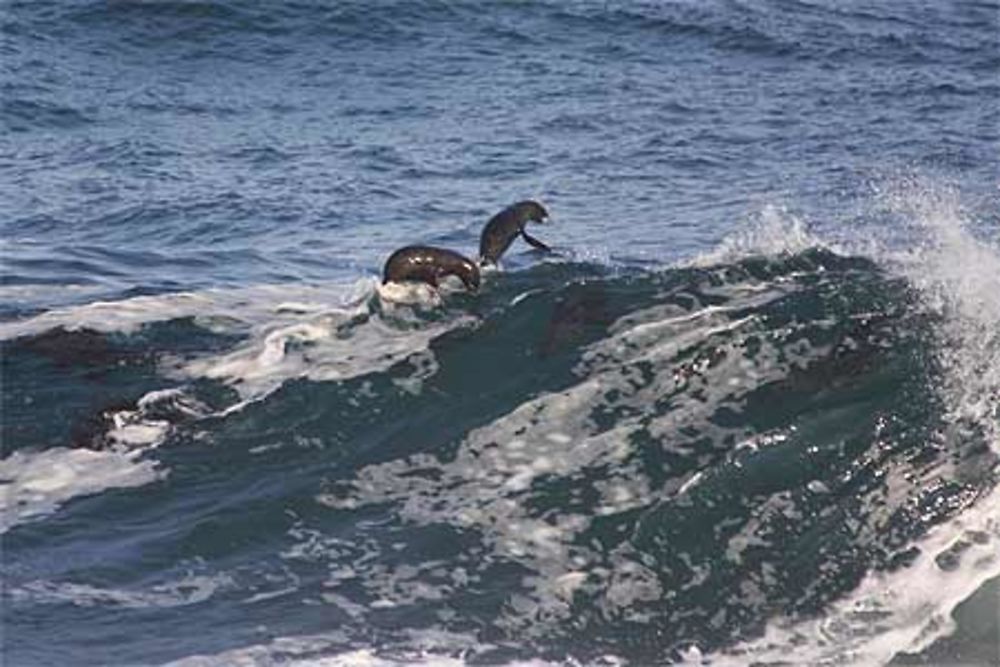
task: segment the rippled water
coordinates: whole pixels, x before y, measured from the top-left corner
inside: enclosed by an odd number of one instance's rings
[[[0,114],[2,412],[3,650],[4,664],[507,664],[518,661],[597,664],[996,664],[1000,522],[1000,282],[1000,6],[993,2],[494,2],[269,3],[33,1],[4,6]],[[421,241],[473,254],[483,222],[503,206],[526,197],[544,200],[554,220],[532,232],[557,249],[548,257],[517,244],[478,294],[414,289],[403,302],[377,285],[382,262],[395,247]]]

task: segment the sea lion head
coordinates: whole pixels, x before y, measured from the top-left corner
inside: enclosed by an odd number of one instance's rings
[[[469,291],[478,291],[481,283],[481,279],[480,270],[477,264],[467,259],[464,259],[453,268],[453,272],[463,283]]]
[[[527,200],[518,203],[513,206],[517,216],[521,222],[530,222],[543,223],[548,219],[549,215],[546,209],[538,202],[531,200]]]

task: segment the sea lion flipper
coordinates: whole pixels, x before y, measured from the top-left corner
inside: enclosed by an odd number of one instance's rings
[[[531,236],[526,232],[522,228],[521,234],[525,241],[535,248],[547,252],[552,252],[551,248],[539,240]]]

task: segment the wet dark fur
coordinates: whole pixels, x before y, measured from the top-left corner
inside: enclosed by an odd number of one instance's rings
[[[404,247],[394,252],[386,262],[383,273],[383,284],[388,282],[413,281],[423,282],[436,287],[441,279],[450,275],[457,276],[470,291],[478,290],[480,283],[480,274],[478,266],[473,262],[459,253],[445,249],[419,245]]]
[[[519,234],[531,245],[539,250],[550,251],[549,246],[525,233],[525,225],[530,222],[542,223],[549,216],[544,207],[536,202],[529,200],[511,205],[490,219],[482,231],[480,243],[480,263],[485,264],[496,264]]]

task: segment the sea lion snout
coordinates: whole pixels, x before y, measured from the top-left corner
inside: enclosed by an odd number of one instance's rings
[[[549,214],[542,204],[535,201],[529,200],[516,205],[523,208],[524,212],[524,220],[539,223],[543,223],[549,221]]]
[[[461,270],[456,270],[455,275],[457,275],[469,291],[475,292],[479,290],[481,283],[481,275],[478,265],[473,262],[466,260],[462,265]]]

